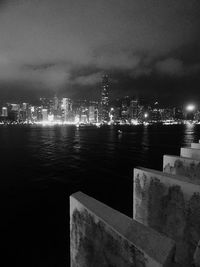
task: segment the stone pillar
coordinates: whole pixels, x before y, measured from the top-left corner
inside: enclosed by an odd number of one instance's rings
[[[145,267],[171,267],[173,263],[175,248],[175,242],[169,238],[146,226],[134,220],[96,200],[80,192],[78,192],[70,196],[70,237],[71,259],[71,267],[100,267],[104,266],[127,267],[132,267],[136,266]]]
[[[134,219],[147,226],[151,227],[160,232],[175,240],[176,244],[176,261],[182,265],[180,266],[190,266],[193,259],[193,255],[200,237],[200,182],[191,182],[190,178],[182,176],[174,175],[144,168],[134,168],[134,173],[133,218]]]
[[[168,173],[185,176],[189,177],[191,181],[199,180],[200,182],[200,160],[196,160],[191,158],[182,157],[178,156],[164,155],[163,160],[163,172]]]
[[[182,157],[186,157],[198,160],[200,160],[200,149],[190,148],[181,148],[180,156]]]
[[[193,148],[200,149],[200,143],[191,143],[191,148]]]
[[[195,267],[200,267],[200,240],[195,251],[194,256],[194,263]]]

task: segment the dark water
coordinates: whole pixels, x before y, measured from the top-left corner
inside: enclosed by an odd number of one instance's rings
[[[0,153],[1,167],[0,190],[2,211],[1,221],[2,225],[1,244],[4,250],[5,266],[69,266],[69,195],[79,190],[94,197],[131,217],[132,211],[132,177],[133,167],[142,166],[162,170],[162,154],[179,154],[180,148],[200,139],[200,125],[193,126],[187,125],[175,125],[173,126],[157,126],[109,127],[95,128],[89,127],[77,129],[73,126],[53,127],[42,127],[18,126],[0,127]],[[118,134],[117,129],[122,129],[123,134]]]

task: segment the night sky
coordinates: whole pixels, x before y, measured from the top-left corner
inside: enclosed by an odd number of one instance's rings
[[[50,96],[56,93],[61,96],[76,98],[99,98],[101,74],[107,72],[112,79],[111,96],[115,97],[125,95],[157,98],[164,103],[180,104],[184,101],[194,100],[200,103],[200,0],[194,0],[73,0],[14,0],[6,1],[0,0],[0,101],[19,100],[23,99],[30,102],[41,96]]]

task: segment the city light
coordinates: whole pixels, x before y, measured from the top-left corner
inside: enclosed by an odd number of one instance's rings
[[[186,110],[190,112],[191,112],[195,110],[195,105],[194,104],[190,104],[186,106]]]
[[[43,98],[41,97],[37,105],[33,105],[28,103],[4,103],[0,108],[0,123],[4,125],[15,124],[32,124],[45,126],[64,125],[73,125],[82,127],[86,125],[100,127],[103,125],[144,125],[155,124],[155,123],[167,125],[178,124],[185,124],[188,120],[195,124],[200,123],[200,111],[197,106],[197,105],[191,102],[183,107],[160,107],[155,108],[158,102],[149,103],[144,105],[139,99],[127,96],[112,102],[112,106],[110,106],[108,96],[109,86],[107,78],[104,75],[101,88],[102,90],[100,100],[74,100],[64,97]]]

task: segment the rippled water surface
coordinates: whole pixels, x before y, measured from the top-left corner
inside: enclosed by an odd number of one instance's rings
[[[197,142],[200,138],[200,125],[175,125],[173,126],[146,126],[103,127],[99,128],[89,127],[77,128],[73,126],[53,127],[25,126],[14,126],[0,127],[1,193],[2,200],[1,204],[2,208],[3,236],[2,243],[5,250],[5,255],[8,266],[15,264],[21,266],[67,266],[69,259],[69,195],[80,190],[117,209],[131,216],[132,206],[132,177],[133,167],[140,166],[162,170],[162,154],[179,154],[181,146],[188,146],[192,142]],[[122,129],[122,134],[118,134],[118,129]]]

